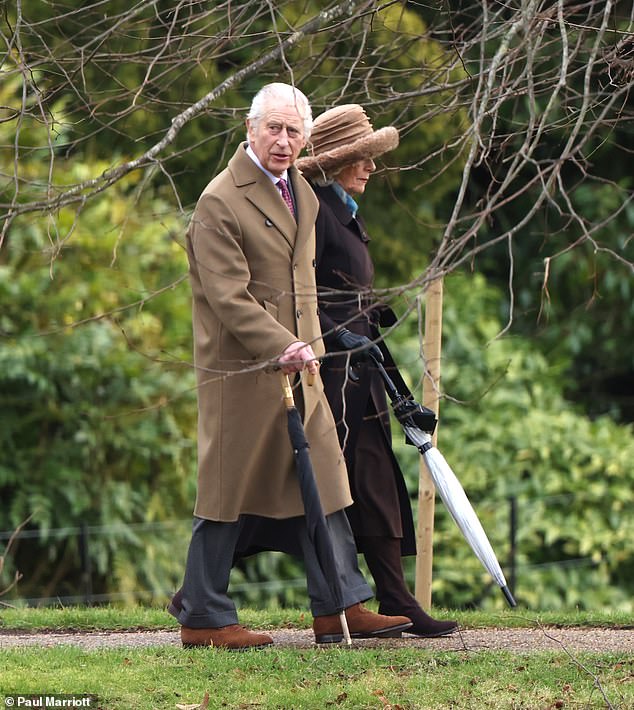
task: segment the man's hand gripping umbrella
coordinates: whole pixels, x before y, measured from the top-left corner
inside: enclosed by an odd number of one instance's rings
[[[304,350],[311,347],[298,343],[299,347],[291,351],[295,356],[295,361],[291,357],[285,362],[289,363],[282,370],[282,385],[286,409],[289,438],[294,451],[297,475],[304,507],[306,523],[309,537],[314,546],[316,555],[323,574],[328,583],[332,598],[338,610],[345,643],[351,646],[351,638],[345,614],[342,591],[340,587],[332,541],[323,510],[309,453],[309,445],[306,438],[300,413],[295,405],[292,387],[286,369],[293,371],[292,363],[297,361],[298,350]],[[318,363],[313,354],[313,359],[306,362],[307,376],[309,386],[318,372]],[[280,358],[280,365],[284,364]]]

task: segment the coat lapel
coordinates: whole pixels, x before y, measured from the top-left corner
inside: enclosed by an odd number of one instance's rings
[[[297,225],[294,220],[277,189],[271,180],[248,156],[243,145],[229,162],[229,167],[233,175],[236,186],[245,189],[245,197],[262,213],[263,223],[268,222],[274,225],[291,247],[295,246],[297,229]]]
[[[317,199],[310,185],[296,168],[292,167],[289,171],[289,176],[295,196],[297,212],[297,235],[295,248],[297,252],[311,243],[314,250],[314,245],[311,241],[318,212],[319,204]]]

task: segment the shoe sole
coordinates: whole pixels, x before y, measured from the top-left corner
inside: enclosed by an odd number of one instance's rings
[[[434,633],[421,633],[414,631],[410,630],[406,633],[421,638],[437,638],[447,636],[457,632],[460,628],[457,626],[446,630]]]
[[[351,632],[350,637],[355,639],[372,638],[402,638],[402,632],[412,627],[412,623],[406,623],[370,632]],[[315,643],[320,644],[339,643],[344,639],[343,632],[331,634],[323,634],[315,637]]]

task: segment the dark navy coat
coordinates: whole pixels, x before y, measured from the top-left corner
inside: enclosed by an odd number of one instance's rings
[[[333,331],[339,325],[376,341],[379,336],[379,324],[382,312],[386,310],[373,295],[374,268],[368,248],[369,237],[362,220],[354,217],[332,187],[313,186],[320,204],[316,225],[316,276],[321,324],[326,353],[320,373],[326,394],[336,422],[339,439],[345,456],[354,504],[347,512],[356,537],[385,536],[402,538],[402,554],[415,554],[415,536],[410,500],[403,476],[392,450],[388,403],[381,375],[369,365],[365,364],[353,370],[356,382],[350,376],[348,357],[337,349]],[[385,345],[381,344],[382,351],[389,356]]]

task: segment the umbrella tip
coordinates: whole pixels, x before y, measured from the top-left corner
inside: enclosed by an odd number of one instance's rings
[[[340,615],[339,614],[342,627],[343,635],[343,640],[345,641],[346,645],[351,646],[352,643],[346,616],[345,614],[345,610],[341,610]]]
[[[509,604],[513,608],[517,606],[517,603],[513,596],[511,592],[505,584],[501,589],[506,599]]]

